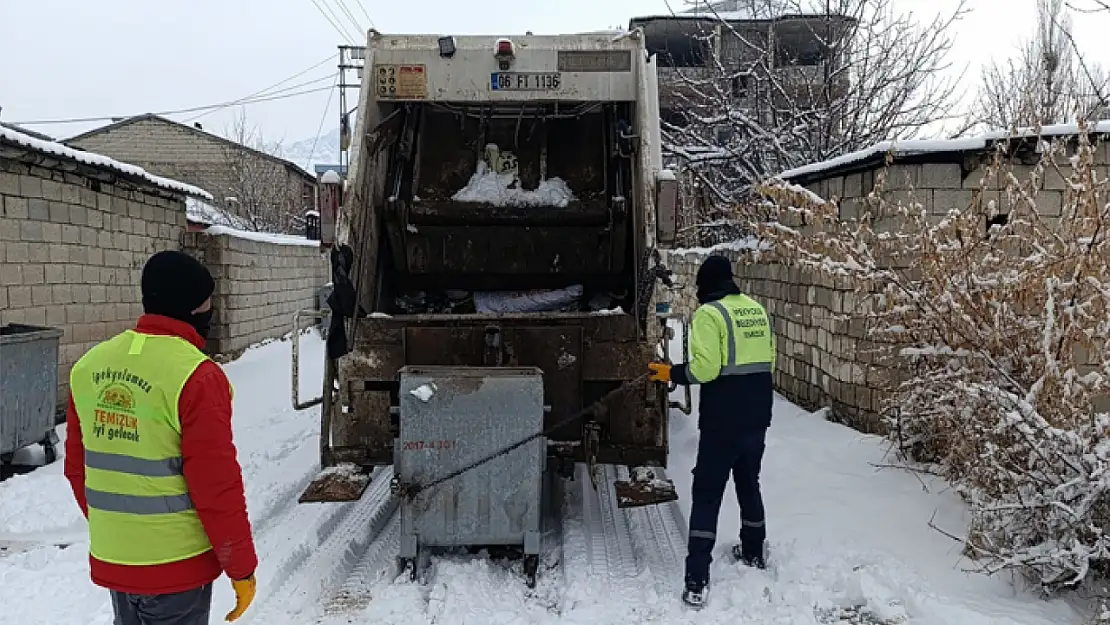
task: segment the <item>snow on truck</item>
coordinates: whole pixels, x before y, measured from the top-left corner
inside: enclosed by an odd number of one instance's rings
[[[302,494],[301,502],[350,501],[361,497],[369,479],[391,479],[402,513],[399,559],[416,575],[430,548],[508,546],[523,554],[525,575],[534,584],[541,541],[552,513],[550,494],[584,462],[596,487],[602,465],[631,467],[630,478],[612,485],[620,507],[674,502],[674,484],[654,476],[649,468],[667,466],[669,408],[690,409],[669,400],[669,388],[646,380],[647,362],[669,354],[665,288],[671,275],[660,263],[659,249],[675,242],[677,181],[661,164],[656,72],[639,32],[510,37],[482,36],[389,35],[371,31],[336,249],[332,252],[334,287],[322,409],[321,472]]]

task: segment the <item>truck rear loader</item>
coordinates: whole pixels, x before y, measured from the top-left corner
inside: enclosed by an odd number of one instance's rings
[[[576,465],[628,465],[638,477],[616,485],[620,506],[648,505],[675,500],[674,485],[651,477],[650,466],[667,466],[669,408],[690,408],[670,401],[667,385],[646,380],[647,363],[667,356],[669,310],[665,290],[670,277],[658,251],[676,240],[676,178],[662,167],[655,63],[646,53],[641,32],[510,36],[389,35],[371,30],[333,261],[332,325],[322,394],[321,473],[302,494],[301,502],[348,501],[361,497],[370,470],[391,465],[396,494],[404,497],[401,559],[415,563],[426,547],[516,544],[529,559],[537,556],[538,514],[547,480],[571,477]]]

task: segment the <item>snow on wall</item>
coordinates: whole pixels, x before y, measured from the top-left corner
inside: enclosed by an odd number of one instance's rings
[[[209,203],[193,197],[186,197],[186,204],[187,218],[191,221],[211,226],[225,226],[241,230],[250,230],[250,225],[245,219],[228,213]]]
[[[249,231],[218,225],[212,225],[203,232],[212,235],[223,235],[234,238],[285,246],[297,246],[317,248],[321,245],[319,241],[306,238],[302,236],[283,234]]]
[[[211,200],[212,196],[203,189],[181,182],[149,173],[140,167],[112,159],[102,155],[72,148],[59,143],[42,140],[4,126],[0,126],[0,139],[41,152],[76,161],[91,166],[109,170],[142,179],[161,188]]]
[[[1015,134],[1008,131],[994,131],[971,137],[951,139],[884,141],[867,148],[845,154],[835,158],[802,166],[782,172],[778,177],[789,180],[800,176],[824,172],[891,152],[896,156],[907,156],[934,153],[983,150],[995,142],[1010,138],[1059,137],[1079,134],[1078,124],[1060,124],[1041,127],[1039,132],[1035,129],[1029,128],[1019,129]],[[1088,132],[1096,134],[1110,133],[1110,120],[1105,120],[1088,126]]]

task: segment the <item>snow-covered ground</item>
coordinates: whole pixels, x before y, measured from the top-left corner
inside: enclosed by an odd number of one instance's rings
[[[540,573],[540,584],[532,593],[502,565],[482,559],[450,559],[437,563],[433,581],[427,588],[406,581],[374,580],[371,571],[356,568],[346,581],[315,567],[322,561],[348,559],[379,550],[389,559],[395,516],[380,505],[388,492],[377,480],[358,504],[297,506],[296,497],[316,466],[318,411],[293,412],[289,398],[290,342],[279,341],[251,350],[225,368],[236,387],[234,424],[261,561],[258,600],[243,622],[288,625],[308,623],[437,623],[449,625],[509,623],[648,623],[666,625],[693,623],[748,623],[796,625],[839,622],[974,625],[1069,625],[1081,623],[1081,615],[1062,602],[1045,602],[1014,590],[1007,581],[962,572],[959,545],[928,526],[928,522],[958,534],[967,524],[963,505],[939,480],[921,480],[906,471],[873,467],[884,462],[882,443],[779,400],[770,434],[763,478],[773,565],[767,572],[741,570],[725,561],[726,543],[719,544],[710,605],[699,614],[683,610],[678,599],[682,554],[661,550],[645,557],[666,560],[652,574],[599,581],[595,545],[590,545],[573,519],[564,529],[562,574]],[[0,548],[0,611],[0,624],[93,625],[111,623],[107,593],[89,583],[82,522],[58,463],[0,483]],[[681,513],[688,514],[690,481],[698,433],[693,418],[674,412],[671,429],[671,476],[679,487]],[[323,344],[313,334],[302,339],[302,397],[319,392]],[[725,541],[739,533],[735,499],[730,487],[717,532]],[[216,586],[212,622],[219,623],[234,601],[225,579]],[[639,557],[651,538],[607,547],[622,564]],[[649,511],[617,511],[615,525],[642,532]],[[348,589],[369,588],[368,596],[336,599],[339,581]],[[324,616],[324,604],[353,606],[347,613]],[[582,506],[584,516],[612,514],[611,509]],[[853,611],[870,613],[870,620],[850,620]],[[329,539],[351,535],[351,546]],[[310,576],[293,574],[308,565]]]

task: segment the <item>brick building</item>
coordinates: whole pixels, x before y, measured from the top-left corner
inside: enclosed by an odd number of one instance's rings
[[[291,162],[205,131],[198,127],[186,125],[152,114],[146,114],[121,120],[67,139],[66,144],[138,165],[148,171],[200,187],[213,195],[215,204],[232,214],[241,216],[264,215],[255,229],[288,232],[295,231],[305,211],[315,208],[317,183],[315,176]]]

